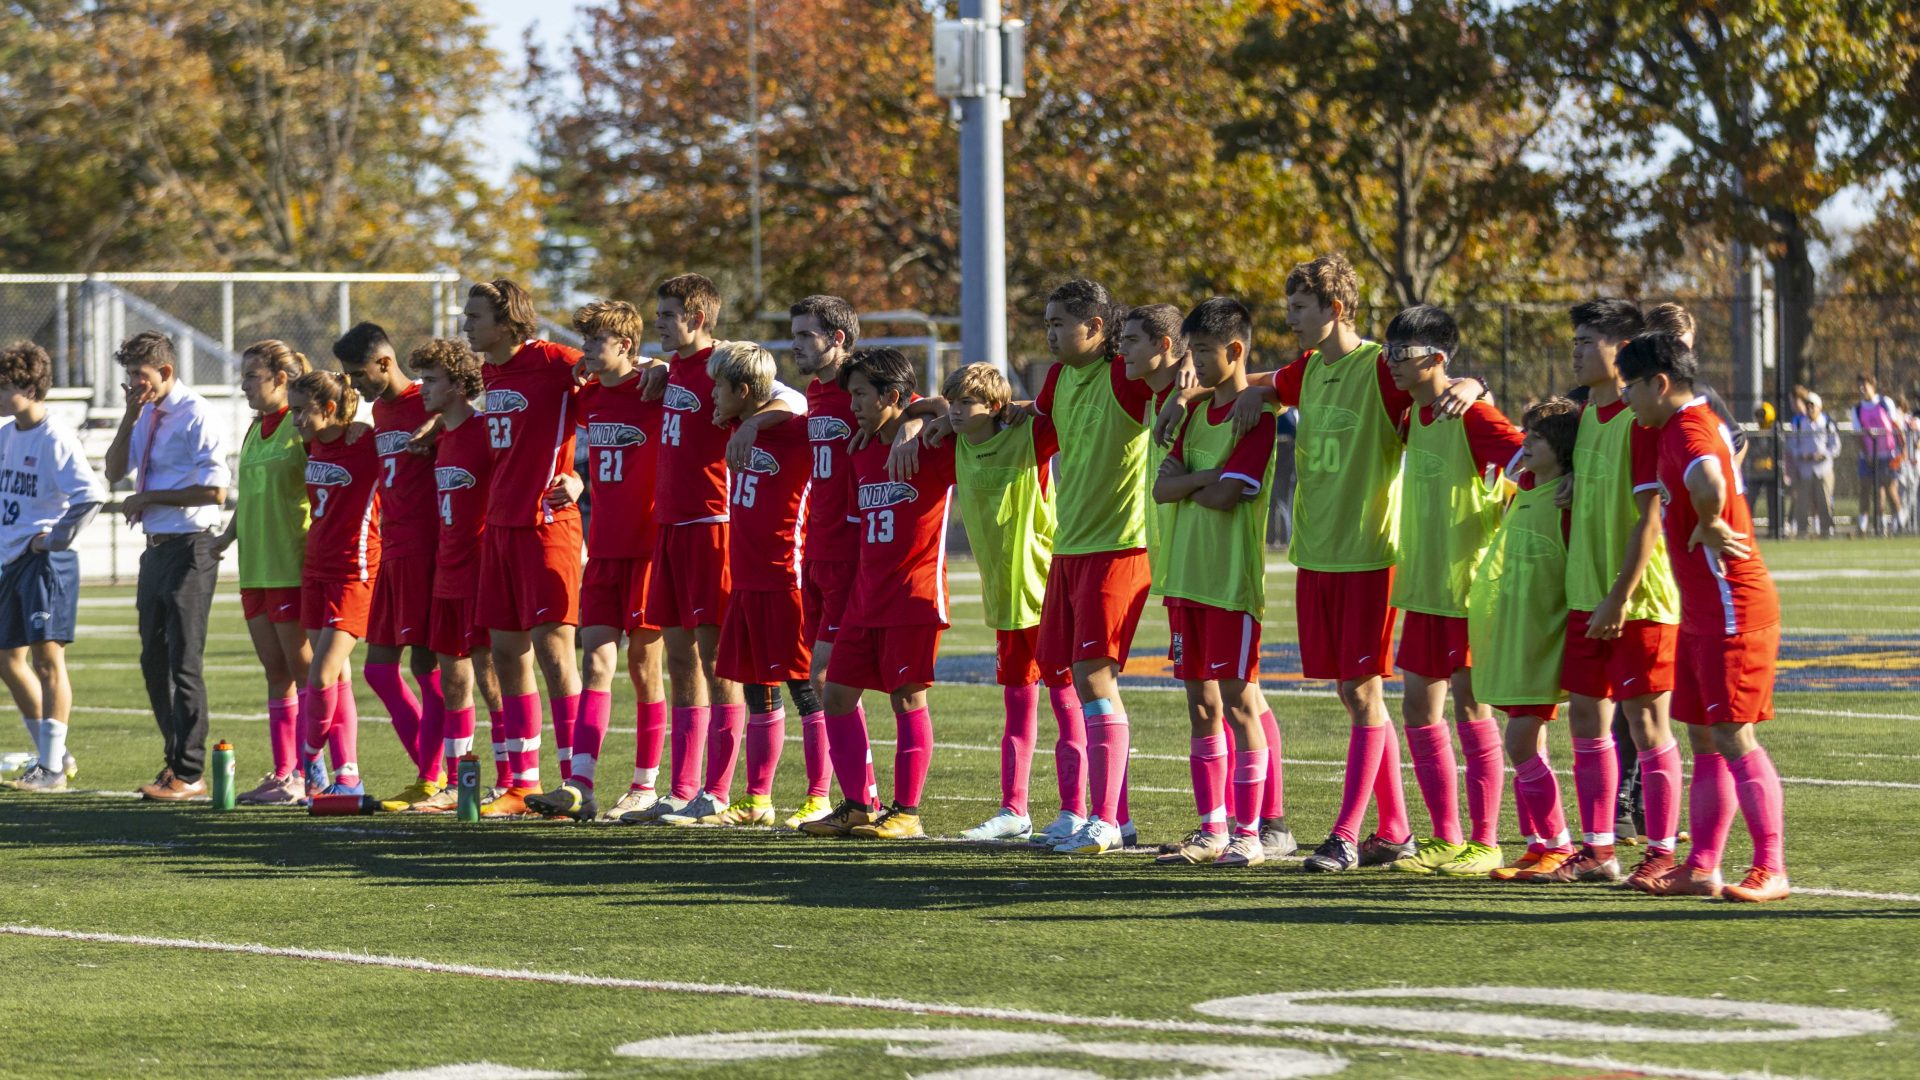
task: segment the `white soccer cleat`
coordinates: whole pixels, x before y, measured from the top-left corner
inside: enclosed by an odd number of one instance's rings
[[[1026,841],[1032,834],[1031,818],[1004,808],[981,824],[962,832],[959,838],[970,841]]]
[[[1089,818],[1081,830],[1072,837],[1052,848],[1055,853],[1093,855],[1105,854],[1120,847],[1122,838],[1120,828],[1096,817]]]
[[[702,790],[680,808],[660,813],[656,819],[660,823],[678,826],[693,826],[701,824],[703,818],[718,814],[725,809],[727,804],[714,795]]]
[[[1032,842],[1050,847],[1061,843],[1077,834],[1086,825],[1086,820],[1077,814],[1062,810],[1053,821],[1043,829],[1032,834]]]
[[[67,790],[67,779],[64,773],[46,769],[36,764],[17,779],[5,782],[5,786],[11,789],[26,792],[59,792]]]
[[[1118,846],[1122,848],[1132,848],[1138,846],[1138,834],[1137,829],[1130,821],[1119,824],[1120,841]]]
[[[657,792],[652,789],[628,789],[613,806],[602,815],[603,820],[631,823],[653,807],[659,800]]]

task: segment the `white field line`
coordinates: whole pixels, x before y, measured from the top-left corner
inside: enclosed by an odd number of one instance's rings
[[[1920,894],[1880,893],[1841,889],[1807,888],[1793,885],[1792,890],[1795,895],[1805,895],[1854,899],[1864,899],[1891,902],[1920,903]]]
[[[741,997],[806,1005],[847,1007],[873,1011],[1107,1030],[1286,1040],[1318,1045],[1379,1047],[1693,1080],[1757,1080],[1762,1076],[1782,1080],[1777,1074],[1732,1073],[1626,1062],[1606,1055],[1586,1056],[1525,1051],[1506,1046],[1476,1045],[1439,1040],[1290,1026],[1086,1015],[810,992],[744,984],[705,983],[598,976],[520,968],[497,968],[385,955],[148,936],[85,932],[0,923],[0,934],[31,938],[209,952],[295,960],[315,960],[395,970],[591,988],[708,996]]]

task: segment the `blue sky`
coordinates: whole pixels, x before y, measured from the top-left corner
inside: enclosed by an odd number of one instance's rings
[[[475,0],[480,16],[491,25],[490,41],[500,53],[517,63],[523,34],[529,26],[536,26],[539,39],[552,49],[561,47],[574,23],[577,4],[574,0]],[[489,165],[490,178],[497,181],[506,179],[514,166],[530,157],[529,133],[524,115],[508,99],[493,102],[486,119],[486,140],[489,145],[515,147],[515,151],[510,157],[494,158]]]

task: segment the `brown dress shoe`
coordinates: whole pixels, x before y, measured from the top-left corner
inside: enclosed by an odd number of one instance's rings
[[[163,801],[184,801],[207,795],[207,785],[204,779],[189,783],[171,775],[165,784],[156,783],[142,788],[142,796],[148,800]]]
[[[137,789],[142,798],[154,798],[159,797],[148,793],[161,790],[174,778],[170,767],[164,767],[152,782],[141,786]]]

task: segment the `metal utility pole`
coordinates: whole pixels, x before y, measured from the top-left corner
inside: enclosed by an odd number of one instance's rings
[[[762,261],[762,201],[760,167],[760,113],[758,97],[757,28],[757,0],[749,0],[747,49],[748,71],[750,150],[750,192],[752,285],[753,301],[748,310],[757,310],[764,299]]]
[[[953,100],[961,128],[960,166],[962,289],[962,361],[987,362],[1004,372],[1007,366],[1006,259],[1004,216],[1004,164],[1002,126],[1008,117],[1008,97],[1023,96],[1024,23],[1003,19],[1000,0],[959,0],[960,18],[935,24],[935,91]]]

